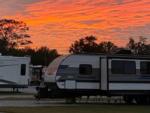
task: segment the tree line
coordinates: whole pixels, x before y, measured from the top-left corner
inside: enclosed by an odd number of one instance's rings
[[[59,56],[59,54],[56,49],[50,49],[47,47],[46,46],[38,48],[38,49],[29,48],[28,45],[33,43],[32,42],[30,39],[31,36],[28,34],[29,28],[24,22],[11,19],[1,19],[0,22],[0,53],[3,55],[23,56],[30,56],[31,58],[31,63],[34,65],[43,65],[47,66],[52,60]],[[75,41],[75,42],[72,43],[69,49],[69,53],[73,54],[88,53],[94,53],[113,54],[126,54],[145,55],[150,55],[150,44],[147,43],[147,38],[140,36],[138,41],[136,41],[132,38],[129,38],[129,40],[125,47],[119,47],[110,41],[106,41],[98,42],[96,37],[91,35],[92,36],[87,36]]]
[[[127,43],[125,47],[119,47],[110,41],[103,41],[99,43],[97,42],[97,38],[94,36],[87,36],[85,37],[75,41],[71,46],[69,50],[69,52],[74,54],[87,53],[95,53],[112,54],[126,54],[143,55],[150,55],[150,44],[147,43],[147,38],[146,38],[142,36],[137,37],[140,39],[137,41],[136,41],[131,37]]]

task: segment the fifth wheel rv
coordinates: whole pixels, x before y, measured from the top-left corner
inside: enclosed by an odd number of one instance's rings
[[[30,59],[29,57],[22,57],[6,56],[2,56],[1,54],[0,59],[0,88],[24,88],[28,86],[29,75],[29,71]]]

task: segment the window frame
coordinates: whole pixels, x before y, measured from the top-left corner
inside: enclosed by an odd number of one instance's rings
[[[142,67],[142,63],[149,63],[149,65],[150,65],[150,61],[140,61],[140,73],[141,75],[150,75],[150,71],[147,73],[144,72],[144,73],[142,73],[142,68],[141,67]],[[150,69],[150,66],[149,66]],[[143,70],[145,71],[144,69]],[[145,69],[148,70],[148,69]],[[148,68],[148,67],[147,68]]]
[[[21,64],[20,74],[21,76],[25,76],[26,75],[26,71],[27,69],[26,64]]]
[[[89,76],[87,77],[92,76],[93,71],[93,67],[92,64],[79,64],[79,72],[78,72],[80,77],[83,76],[81,77],[86,77]],[[87,66],[88,70],[89,69],[91,70],[88,72],[81,72],[84,71],[80,69],[87,67],[85,66]],[[83,70],[86,71],[86,70],[87,69]]]
[[[137,73],[136,73],[136,61],[135,60],[123,60],[122,58],[121,60],[113,59],[113,60],[111,60],[111,73],[112,75],[136,75]],[[122,70],[122,72],[120,71],[120,72],[114,72],[113,68],[114,66],[113,66],[113,62],[120,62],[120,65],[123,66],[120,68]],[[134,68],[134,70],[131,71],[130,73],[129,71],[128,72],[126,67],[128,67],[127,64],[132,62],[132,66],[134,66],[134,67],[132,67],[132,69]],[[118,70],[116,69],[114,67],[115,71]],[[119,68],[118,68],[119,69]],[[129,69],[129,68],[128,69]]]

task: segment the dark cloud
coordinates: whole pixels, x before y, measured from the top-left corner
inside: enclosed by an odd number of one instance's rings
[[[138,19],[139,18],[143,18],[143,16],[137,15],[133,17]]]
[[[118,5],[126,4],[139,2],[142,0],[115,0],[115,3]]]
[[[23,13],[25,8],[26,8],[25,5],[30,4],[41,1],[42,0],[0,0],[0,12],[2,12],[4,13],[0,13],[0,15],[1,17],[6,16],[8,16],[15,15],[15,14],[20,12]]]
[[[108,32],[106,33],[108,33],[112,35],[112,34],[116,37],[128,40],[129,37],[132,37],[136,39],[140,36],[143,36],[149,39],[150,39],[149,35],[150,37],[150,30],[149,32],[150,27],[150,23],[148,24],[147,24],[139,26],[131,26],[124,28],[116,28],[118,27],[105,30]]]
[[[123,4],[124,2],[124,0],[115,0],[117,4]]]
[[[100,23],[104,21],[105,20],[99,20],[101,19],[97,20],[87,20],[79,21],[79,23],[89,25]]]

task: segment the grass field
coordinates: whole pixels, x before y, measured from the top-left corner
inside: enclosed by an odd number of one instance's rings
[[[48,107],[0,107],[0,112],[9,113],[150,113],[150,106],[134,105],[76,105],[74,106],[64,106],[58,107],[54,106]]]

